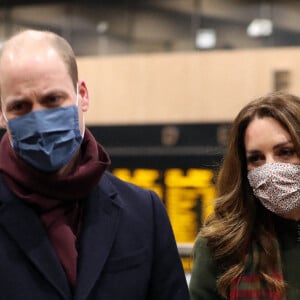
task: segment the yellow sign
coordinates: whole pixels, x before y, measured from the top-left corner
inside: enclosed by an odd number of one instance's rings
[[[213,211],[213,201],[215,197],[215,187],[213,183],[214,171],[207,169],[196,169],[192,168],[185,171],[175,168],[168,169],[164,171],[153,169],[138,169],[132,170],[123,168],[113,170],[113,173],[118,177],[126,181],[137,185],[141,187],[154,190],[164,202],[174,231],[177,242],[184,243],[189,242],[193,242],[199,230],[200,223]]]
[[[192,168],[185,170],[177,168],[172,168],[164,170],[150,169],[136,169],[132,170],[123,168],[113,170],[114,175],[126,181],[147,189],[154,190],[164,202],[167,210],[177,243],[188,243],[193,244],[198,233],[202,222],[213,211],[213,201],[216,195],[216,191],[213,182],[214,174],[213,170],[207,169]],[[183,264],[186,271],[190,271],[191,265],[190,257],[182,257]]]

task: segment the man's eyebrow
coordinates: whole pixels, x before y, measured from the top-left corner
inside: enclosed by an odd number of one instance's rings
[[[57,89],[52,89],[54,90],[49,90],[44,92],[41,96],[41,98],[43,98],[49,96],[56,95],[60,95],[66,97],[64,96],[68,96],[68,93],[66,91]]]

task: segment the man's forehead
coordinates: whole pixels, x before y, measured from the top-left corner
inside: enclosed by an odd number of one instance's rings
[[[49,55],[53,55],[55,51],[51,42],[51,35],[41,32],[36,31],[28,30],[13,37],[5,42],[2,50],[1,57],[5,58],[9,60],[14,59],[17,57],[20,58],[32,55],[36,55],[36,53],[40,52],[39,56],[41,56],[41,53]]]
[[[3,93],[6,88],[10,88],[13,83],[20,82],[24,82],[32,80],[43,79],[48,79],[52,76],[57,76],[57,70],[62,77],[69,73],[64,63],[55,50],[52,47],[44,48],[34,49],[31,51],[26,51],[29,49],[25,48],[23,53],[19,53],[13,50],[9,51],[9,50],[3,55],[0,61],[0,80],[1,88]]]
[[[6,48],[2,54],[0,62],[1,68],[11,65],[13,65],[15,68],[23,66],[27,64],[41,64],[46,61],[50,60],[57,60],[57,58],[60,58],[57,52],[50,44],[46,45],[41,45],[25,44],[20,47],[16,48],[17,47],[10,47]]]

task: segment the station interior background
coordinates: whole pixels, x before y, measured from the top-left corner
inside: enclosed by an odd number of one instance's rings
[[[108,0],[56,1],[0,0],[0,45],[8,37],[20,29],[31,28],[54,31],[67,39],[72,45],[76,55],[79,59],[92,58],[100,58],[109,65],[113,58],[122,59],[122,62],[138,58],[139,62],[160,55],[186,54],[205,58],[209,53],[234,56],[237,50],[245,50],[248,54],[260,49],[268,49],[272,51],[278,49],[293,49],[297,54],[300,43],[300,1],[210,0]],[[183,114],[178,122],[171,117],[174,107],[160,121],[152,122],[145,117],[135,118],[139,111],[129,114],[127,119],[133,122],[120,122],[117,117],[110,122],[106,122],[101,119],[91,122],[87,118],[87,124],[100,142],[105,146],[112,159],[112,172],[121,178],[157,192],[166,205],[188,278],[192,263],[191,255],[193,242],[204,218],[211,212],[215,195],[214,182],[215,175],[226,149],[226,138],[231,122],[230,118],[217,120],[212,118],[193,120]],[[283,62],[288,58],[285,54],[278,56],[273,54],[274,60],[280,61],[284,68],[274,73],[275,83],[271,85],[273,89],[288,89],[291,74]],[[102,68],[93,70],[93,76],[104,76]],[[127,77],[121,78],[125,86],[131,73],[126,72]],[[189,107],[189,98],[184,98],[184,105]],[[121,100],[130,104],[130,97]],[[163,93],[164,85],[158,88]],[[224,112],[227,104],[223,100]],[[290,65],[294,58],[289,56]],[[135,82],[141,90],[141,83]],[[109,88],[114,89],[113,81]],[[114,62],[114,67],[118,68],[118,64]],[[236,87],[232,85],[232,94]],[[221,76],[217,71],[215,77]],[[131,68],[129,63],[125,68]],[[101,90],[101,79],[99,83]]]
[[[299,24],[300,2],[295,0],[291,1],[261,0],[82,0],[67,1],[41,0],[30,1],[22,0],[0,0],[0,15],[1,25],[0,36],[2,40],[19,28],[29,27],[50,29],[62,35],[71,42],[78,56],[87,55],[103,55],[160,52],[208,50],[265,47],[288,46],[300,45]]]

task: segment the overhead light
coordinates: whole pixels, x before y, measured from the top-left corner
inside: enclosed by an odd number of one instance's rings
[[[102,21],[98,22],[98,23],[96,27],[97,32],[101,34],[103,34],[107,32],[109,28],[109,23],[105,21]]]
[[[196,48],[201,49],[208,49],[215,48],[216,44],[216,33],[214,29],[198,29],[196,33],[195,42],[195,44]]]
[[[269,19],[262,18],[258,19],[253,19],[247,28],[247,34],[252,37],[266,37],[270,36],[273,32],[273,22]]]

